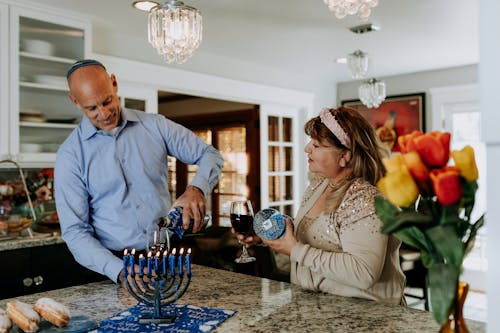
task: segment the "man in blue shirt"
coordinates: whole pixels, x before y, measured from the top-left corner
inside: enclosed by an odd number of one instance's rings
[[[117,81],[114,75],[109,75],[101,63],[94,60],[83,60],[76,63],[68,70],[67,77],[70,90],[69,98],[85,115],[79,125],[68,137],[58,150],[55,169],[55,197],[63,238],[77,261],[84,266],[108,277],[114,281],[121,280],[122,261],[111,252],[121,251],[125,248],[143,250],[147,247],[148,236],[157,226],[158,219],[166,214],[172,206],[183,207],[183,228],[188,229],[190,217],[194,219],[193,231],[198,232],[202,226],[206,205],[206,197],[218,182],[223,165],[223,160],[219,152],[212,146],[205,143],[192,132],[160,115],[147,113],[120,107]],[[184,193],[171,205],[168,187],[167,155],[173,156],[185,163],[198,165],[198,171]]]

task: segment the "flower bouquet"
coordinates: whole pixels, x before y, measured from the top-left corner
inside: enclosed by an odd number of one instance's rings
[[[436,321],[442,325],[447,321],[450,311],[456,315],[458,311],[457,300],[458,284],[464,258],[473,245],[477,231],[484,223],[483,216],[476,221],[471,221],[471,213],[474,205],[478,174],[473,147],[467,146],[459,151],[450,151],[451,133],[437,131],[424,134],[418,130],[410,134],[397,138],[401,153],[383,161],[387,172],[377,185],[386,198],[380,196],[375,199],[376,212],[383,222],[382,232],[393,235],[408,244],[420,250],[423,264],[428,270],[428,283],[430,291],[432,310]],[[452,166],[449,160],[450,154],[454,162]]]

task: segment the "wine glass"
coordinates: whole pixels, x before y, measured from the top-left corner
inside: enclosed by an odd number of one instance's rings
[[[242,234],[246,236],[253,234],[253,221],[254,215],[252,205],[250,200],[244,200],[238,201],[231,202],[230,211],[230,219],[232,226],[236,232]],[[256,258],[249,255],[244,244],[242,247],[242,252],[241,256],[235,259],[235,263],[247,263],[252,262],[256,260]]]
[[[152,251],[154,255],[158,251],[162,252],[165,250],[170,250],[170,237],[168,229],[164,227],[159,226],[152,229],[148,234],[148,242],[147,247],[148,251]]]

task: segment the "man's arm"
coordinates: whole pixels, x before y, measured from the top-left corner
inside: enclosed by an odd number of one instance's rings
[[[61,150],[58,154],[55,169],[55,195],[57,212],[59,217],[62,233],[62,237],[78,263],[94,271],[107,276],[112,280],[116,282],[119,273],[122,267],[121,261],[117,258],[94,237],[94,230],[89,221],[89,215],[88,194],[77,169],[77,164],[73,154]]]

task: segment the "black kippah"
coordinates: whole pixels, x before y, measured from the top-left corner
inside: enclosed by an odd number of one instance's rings
[[[100,62],[96,60],[90,59],[84,59],[76,62],[69,68],[66,74],[66,78],[68,79],[74,71],[82,67],[90,66],[91,65],[95,65],[100,66],[104,69],[106,69],[104,65]]]

